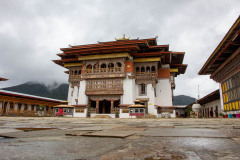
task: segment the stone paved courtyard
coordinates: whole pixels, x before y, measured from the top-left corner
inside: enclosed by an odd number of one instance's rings
[[[0,159],[89,159],[116,160],[120,159],[133,160],[146,160],[191,159],[195,160],[202,159],[210,160],[221,159],[225,160],[234,159],[240,159],[240,119],[148,119],[125,119],[73,118],[64,118],[46,117],[42,118],[24,117],[0,117]]]

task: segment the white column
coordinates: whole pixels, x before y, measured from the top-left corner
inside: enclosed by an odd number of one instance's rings
[[[78,100],[78,104],[86,104],[88,103],[87,99],[88,101],[87,97],[88,98],[85,93],[86,87],[86,80],[82,80],[80,83],[79,92]]]
[[[0,111],[2,108],[3,102],[1,100],[0,103]]]
[[[219,113],[223,111],[224,111],[224,106],[223,102],[222,89],[220,82],[219,84],[219,89],[220,97],[221,111],[219,111]]]
[[[135,98],[136,100],[135,91],[135,79],[132,79],[128,78],[128,75],[123,81],[123,89],[124,93],[122,97],[122,103],[125,104],[134,104]]]

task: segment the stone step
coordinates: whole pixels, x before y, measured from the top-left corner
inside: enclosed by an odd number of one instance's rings
[[[108,115],[97,115],[92,118],[112,118]]]

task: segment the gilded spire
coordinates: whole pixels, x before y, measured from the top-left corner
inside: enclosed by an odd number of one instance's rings
[[[117,39],[116,37],[115,39],[116,41],[125,40],[129,40],[130,38],[131,37],[126,38],[124,33],[123,38]]]

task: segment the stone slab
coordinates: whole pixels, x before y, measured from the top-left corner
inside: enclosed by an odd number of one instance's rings
[[[7,129],[3,128],[5,129],[0,129],[0,134],[10,133],[15,132],[22,132],[16,129]]]
[[[161,137],[198,137],[215,138],[228,138],[229,136],[224,132],[222,132],[218,130],[209,129],[201,128],[181,128],[150,128],[144,132],[138,133],[138,135],[143,136]]]
[[[86,136],[97,137],[102,137],[117,138],[125,138],[134,134],[135,134],[135,131],[120,131],[108,130],[104,130],[106,131],[101,131],[90,133],[82,134],[82,136]]]
[[[114,128],[114,126],[94,126],[90,127],[81,127],[69,129],[67,130],[71,130],[86,131],[98,131],[110,129]]]

